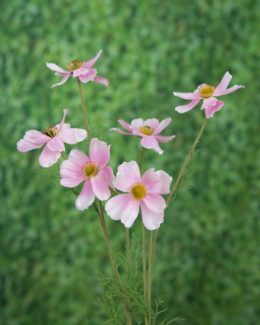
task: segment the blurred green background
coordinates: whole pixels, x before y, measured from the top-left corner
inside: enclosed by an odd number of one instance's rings
[[[177,134],[176,140],[164,145],[165,155],[159,156],[152,151],[147,154],[146,167],[155,166],[164,169],[176,178],[182,162],[202,123],[203,113],[197,108],[186,114],[179,114],[174,111],[175,106],[185,102],[172,96],[172,91],[191,91],[202,82],[217,84],[227,69],[233,76],[232,84],[245,84],[246,88],[226,97],[224,108],[211,119],[186,179],[169,210],[159,233],[154,273],[154,296],[162,295],[165,300],[164,318],[182,317],[184,324],[244,325],[260,323],[259,194],[260,190],[259,143],[259,48],[259,2],[251,0],[216,0],[212,1],[158,0],[127,1],[45,0],[2,0],[0,4],[0,70],[1,161],[0,276],[0,324],[14,325],[41,324],[54,325],[103,324],[108,317],[98,301],[104,292],[98,279],[103,272],[111,272],[97,218],[93,211],[79,212],[74,207],[74,198],[70,191],[59,186],[58,166],[45,171],[38,166],[39,150],[23,155],[16,151],[16,142],[29,129],[43,129],[60,121],[63,107],[69,107],[68,121],[75,126],[82,127],[81,108],[76,83],[71,80],[61,87],[50,89],[51,85],[59,79],[45,67],[45,62],[54,62],[64,67],[73,59],[87,59],[92,57],[102,48],[104,52],[97,64],[99,74],[110,79],[109,89],[93,83],[84,86],[93,134],[112,144],[112,165],[114,169],[121,161],[136,159],[139,141],[108,132],[109,128],[117,126],[117,118],[129,120],[138,117],[173,117],[173,123],[164,134]],[[118,253],[123,247],[123,225],[107,219],[113,246]],[[137,224],[132,228],[137,237],[139,229]]]

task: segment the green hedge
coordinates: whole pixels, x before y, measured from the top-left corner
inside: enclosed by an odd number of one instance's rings
[[[152,152],[147,154],[146,167],[154,165],[176,176],[183,160],[200,126],[203,114],[197,109],[181,116],[172,109],[182,101],[172,96],[172,90],[189,91],[202,82],[217,83],[227,69],[234,75],[233,84],[245,84],[246,88],[225,98],[225,106],[208,124],[205,135],[191,167],[189,175],[168,212],[168,216],[160,229],[154,274],[154,295],[164,296],[167,318],[182,317],[185,324],[241,325],[258,323],[260,316],[259,229],[260,160],[259,151],[259,79],[256,72],[260,70],[258,56],[259,19],[260,5],[254,0],[201,0],[191,1],[179,0],[103,1],[67,0],[3,0],[0,4],[0,73],[1,160],[0,277],[0,324],[17,325],[102,324],[106,319],[105,310],[97,303],[102,294],[102,287],[97,279],[104,272],[111,272],[96,216],[91,212],[81,213],[74,208],[74,199],[69,191],[59,186],[58,169],[42,170],[37,163],[39,151],[23,155],[16,151],[16,142],[29,129],[42,129],[59,121],[64,106],[70,108],[69,121],[75,125],[81,125],[80,103],[75,83],[70,81],[62,87],[49,89],[57,79],[45,66],[45,62],[55,62],[64,67],[69,60],[91,58],[101,47],[104,52],[97,65],[100,75],[109,78],[111,85],[106,89],[100,85],[90,84],[84,87],[93,133],[112,144],[112,164],[114,168],[122,161],[136,159],[138,141],[107,132],[109,128],[116,126],[118,117],[128,120],[138,117],[174,118],[169,132],[177,135],[176,140],[164,145],[165,155],[159,156]],[[123,246],[123,225],[108,220],[113,245],[117,251]]]

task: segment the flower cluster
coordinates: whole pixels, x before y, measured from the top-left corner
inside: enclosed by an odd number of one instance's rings
[[[109,164],[110,158],[110,145],[96,138],[89,139],[89,155],[75,148],[66,157],[65,144],[76,144],[86,139],[88,135],[86,130],[78,128],[72,128],[65,121],[68,110],[64,108],[64,114],[61,122],[42,131],[33,130],[27,131],[22,139],[18,141],[17,148],[21,153],[44,147],[39,157],[39,164],[45,168],[54,165],[63,155],[64,159],[60,167],[60,184],[65,187],[74,188],[82,184],[82,188],[76,199],[76,208],[82,211],[89,208],[96,200],[106,201],[105,208],[106,213],[114,220],[120,220],[127,229],[133,225],[141,210],[143,224],[149,230],[154,230],[159,228],[164,219],[164,213],[167,206],[166,201],[162,196],[170,193],[172,178],[164,171],[150,168],[141,175],[140,166],[136,161],[124,162],[118,166],[116,178]],[[170,125],[172,119],[168,117],[160,121],[155,118],[146,119],[138,118],[129,123],[121,119],[117,120],[123,129],[113,128],[111,130],[123,135],[140,137],[140,146],[146,149],[150,149],[161,155],[163,151],[159,144],[168,142],[174,139],[175,135],[164,135],[160,134]],[[194,92],[188,93],[173,92],[174,95],[190,101],[189,103],[175,108],[177,112],[183,113],[192,109],[201,101],[207,119],[212,118],[215,112],[223,107],[224,103],[216,98],[233,92],[244,86],[236,85],[227,89],[232,77],[227,71],[217,87],[206,84],[200,85]],[[47,63],[47,67],[54,72],[57,76],[62,77],[61,81],[51,87],[63,85],[71,77],[82,83],[95,82],[108,86],[108,80],[102,77],[97,76],[97,70],[93,67],[103,51],[99,51],[95,57],[88,61],[73,60],[67,66],[66,70],[53,63]]]

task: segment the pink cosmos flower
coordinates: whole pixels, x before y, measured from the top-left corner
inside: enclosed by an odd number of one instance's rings
[[[146,171],[143,176],[140,175],[140,171],[138,165],[134,160],[130,162],[125,162],[119,166],[117,175],[113,183],[115,188],[128,194],[121,194],[109,199],[105,206],[105,209],[108,215],[114,220],[120,220],[124,224],[126,228],[130,228],[135,221],[139,213],[139,208],[141,208],[142,220],[145,227],[149,230],[153,230],[158,229],[164,218],[164,211],[166,207],[166,203],[160,194],[168,194],[170,191],[170,186],[172,179],[168,174],[160,170],[155,172],[154,167]]]
[[[217,87],[211,85],[205,84],[200,85],[194,92],[190,93],[172,92],[176,96],[188,100],[192,100],[188,104],[176,107],[175,110],[180,113],[184,113],[192,109],[203,99],[203,103],[201,108],[205,110],[205,114],[207,119],[212,118],[215,112],[220,110],[225,103],[214,97],[223,96],[231,93],[241,88],[245,87],[241,85],[235,85],[230,88],[227,88],[233,76],[228,72],[226,72]]]
[[[87,137],[87,133],[85,130],[76,128],[70,128],[70,124],[64,123],[68,110],[64,108],[64,113],[62,121],[58,124],[52,127],[50,127],[41,132],[36,130],[31,130],[27,131],[22,139],[17,142],[17,147],[18,151],[23,152],[27,152],[34,149],[40,148],[44,145],[44,149],[39,157],[39,162],[42,167],[49,167],[56,163],[65,149],[64,143],[71,144],[75,144],[82,141]]]
[[[94,138],[90,141],[89,157],[82,152],[76,149],[74,149],[70,152],[68,160],[63,161],[60,168],[61,180],[60,182],[62,186],[72,188],[77,186],[81,183],[84,182],[81,192],[76,200],[76,207],[82,211],[88,208],[94,201],[96,196],[100,201],[107,200],[110,196],[110,192],[109,187],[112,187],[113,177],[113,172],[111,167],[107,166],[110,159],[110,146],[104,142]]]
[[[71,75],[74,78],[78,78],[81,82],[86,83],[91,81],[102,84],[108,87],[109,83],[110,82],[106,79],[102,77],[97,76],[97,70],[92,68],[100,56],[102,52],[102,50],[100,50],[95,57],[88,61],[72,60],[67,66],[67,70],[65,70],[57,65],[53,63],[46,63],[47,67],[51,70],[55,72],[55,75],[62,77],[61,81],[57,83],[52,85],[52,88],[58,86],[63,85],[68,79]]]
[[[110,129],[124,135],[131,135],[141,137],[141,146],[148,149],[152,149],[161,155],[163,152],[158,143],[171,141],[176,135],[168,136],[163,136],[159,134],[172,122],[171,118],[167,118],[160,122],[158,119],[154,118],[143,120],[142,118],[138,118],[133,120],[130,124],[125,121],[121,119],[118,121],[121,126],[127,130],[127,132],[117,128]]]

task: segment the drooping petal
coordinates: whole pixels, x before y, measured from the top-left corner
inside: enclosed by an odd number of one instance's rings
[[[164,219],[164,212],[156,213],[152,211],[148,208],[144,202],[141,202],[142,220],[145,227],[149,230],[151,230],[151,231],[159,228],[161,223],[163,223]]]
[[[136,183],[137,183],[141,181],[141,177],[140,172],[138,165],[135,161],[131,161],[129,162],[125,162],[121,164],[118,168],[118,171],[116,177],[114,181],[114,187],[121,191],[125,192],[129,192],[132,186]]]
[[[84,63],[84,67],[89,68],[91,68],[96,62],[101,55],[102,54],[102,50],[100,50],[96,55],[95,57],[89,60]]]
[[[175,135],[170,136],[166,136],[156,135],[155,137],[158,142],[161,143],[159,142],[163,143],[168,142],[170,141],[176,137]]]
[[[173,95],[177,97],[179,97],[183,99],[190,100],[198,99],[199,97],[198,91],[197,93],[196,91],[191,93],[177,92],[173,92]]]
[[[106,200],[111,196],[110,191],[107,183],[106,180],[101,173],[98,173],[95,177],[91,177],[90,181],[91,181],[93,191],[95,195],[98,199],[102,201]]]
[[[70,77],[70,73],[68,73],[62,77],[64,78],[59,82],[52,85],[51,88],[52,88],[63,85],[68,79]]]
[[[64,75],[70,73],[69,71],[65,70],[59,66],[53,63],[46,63],[46,66],[51,70],[61,75]]]
[[[202,109],[205,109],[205,114],[207,119],[212,118],[215,112],[220,110],[223,106],[224,104],[225,103],[213,97],[206,99],[203,101]]]
[[[42,167],[47,168],[55,164],[59,159],[61,155],[61,152],[58,152],[49,150],[47,146],[45,146],[39,157],[39,162]]]
[[[121,119],[119,119],[118,122],[121,126],[131,133],[132,132],[132,128],[130,124],[125,121]]]
[[[107,87],[109,86],[109,80],[103,77],[97,76],[95,76],[93,80],[95,82],[103,85]]]
[[[91,140],[89,153],[90,157],[90,160],[94,162],[99,168],[103,168],[109,161],[110,157],[110,147],[107,143],[96,138],[94,138]]]
[[[82,190],[76,200],[75,204],[77,209],[81,211],[85,210],[86,209],[94,202],[95,198],[94,191],[93,193],[92,186],[89,180],[86,180],[84,184]]]
[[[87,134],[86,130],[77,128],[66,128],[61,131],[60,131],[59,135],[63,140],[65,143],[70,144],[75,144],[82,141],[87,138]]]
[[[58,151],[56,152],[61,152],[65,151],[65,147],[63,142],[61,138],[60,138],[59,135],[56,136],[49,141],[48,141],[47,145],[46,145],[48,149],[55,152]]]
[[[73,73],[72,73],[74,78],[78,77],[82,75],[86,75],[90,70],[89,69],[84,67],[81,67],[73,71]]]
[[[82,83],[86,83],[90,81],[93,81],[95,76],[96,76],[97,72],[97,70],[95,69],[90,69],[92,70],[88,70],[90,71],[86,73],[86,74],[78,76],[78,78]]]
[[[153,150],[161,155],[163,152],[163,150],[161,149],[155,136],[143,136],[141,140],[141,145],[145,148],[149,149],[153,149]]]
[[[185,105],[181,105],[176,107],[175,110],[176,111],[180,113],[184,113],[191,110],[192,109],[199,103],[201,99],[200,98],[198,99],[193,99],[192,101]]]
[[[158,194],[148,194],[144,197],[143,201],[149,210],[150,210],[156,213],[160,213],[163,212],[166,207],[166,203],[164,199]]]
[[[228,72],[226,72],[222,78],[219,84],[215,89],[214,94],[214,96],[219,96],[223,95],[223,93],[227,88],[232,78],[232,75]]]
[[[112,198],[108,200],[105,206],[106,213],[114,220],[120,220],[122,216],[122,214],[129,201],[132,199],[130,195],[128,194],[119,194],[121,195],[117,195]]]
[[[60,184],[65,187],[69,187],[69,188],[78,186],[85,178],[85,175],[84,175],[81,167],[76,165],[69,160],[64,160],[66,161],[63,161],[60,167],[60,173],[61,177]]]
[[[167,173],[161,170],[155,172],[154,168],[151,168],[145,172],[142,178],[142,181],[145,186],[148,190],[149,193],[165,194],[169,194],[170,192],[170,187],[172,179]]]
[[[29,142],[23,139],[20,139],[17,143],[17,150],[21,152],[26,152],[42,147],[42,145],[36,145]]]
[[[160,133],[171,123],[172,119],[169,117],[165,119],[160,122],[158,126],[155,130],[154,134],[158,135]]]
[[[89,162],[89,158],[86,154],[81,151],[77,149],[73,149],[70,153],[68,158],[70,162],[74,164],[80,168],[84,167],[85,164]]]

